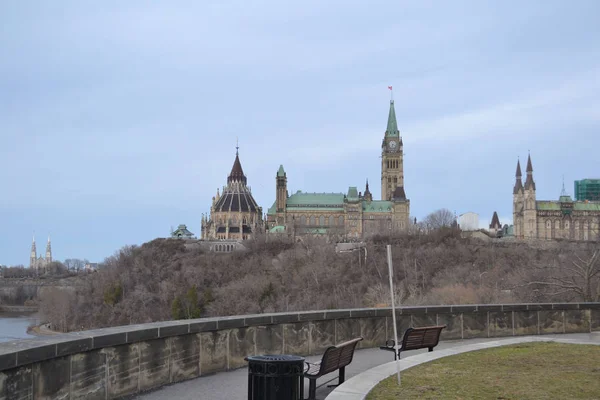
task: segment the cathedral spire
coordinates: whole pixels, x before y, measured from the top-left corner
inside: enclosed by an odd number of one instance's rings
[[[372,195],[369,189],[369,187],[368,178],[366,181],[366,186],[363,197],[368,202],[372,202]]]
[[[242,182],[246,186],[247,181],[242,168],[241,163],[239,159],[239,147],[236,142],[236,155],[234,163],[231,171],[227,181],[229,184],[233,182]]]
[[[385,134],[386,137],[390,136],[394,136],[395,137],[399,136],[399,132],[396,117],[394,105],[394,100],[390,100],[390,108],[388,118],[387,128]]]
[[[52,262],[52,258],[51,241],[50,236],[49,234],[46,249],[45,262],[48,263]]]
[[[528,155],[528,159],[526,171],[527,175],[524,187],[526,190],[529,189],[536,190],[535,183],[533,179],[533,171],[531,159],[530,155]]]
[[[513,194],[517,194],[523,188],[522,181],[522,174],[520,164],[520,160],[518,160],[517,164],[516,175],[516,179],[514,187]]]

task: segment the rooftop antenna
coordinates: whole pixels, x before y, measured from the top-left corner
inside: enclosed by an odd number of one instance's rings
[[[390,89],[391,95],[390,101],[393,102],[393,88],[392,86],[388,86],[389,91]]]
[[[236,137],[236,156],[238,156],[239,145],[239,141],[237,135]]]
[[[567,195],[565,187],[564,178],[564,174],[562,177],[562,187],[561,196],[567,196]]]

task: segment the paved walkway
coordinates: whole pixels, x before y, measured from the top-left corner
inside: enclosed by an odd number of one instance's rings
[[[141,400],[160,400],[164,399],[193,400],[199,399],[206,400],[242,400],[247,398],[247,380],[248,374],[247,367],[228,372],[223,372],[201,377],[161,388],[154,391],[136,396],[135,398]],[[346,369],[346,380],[371,368],[393,361],[393,354],[376,349],[362,349],[355,352],[353,361]],[[514,339],[512,337],[494,338],[441,341],[434,351],[473,344]],[[600,331],[590,334],[541,335],[540,338],[558,338],[600,342]],[[324,386],[317,390],[317,399],[322,400],[334,389]],[[403,359],[419,354],[427,352],[426,349],[403,353]],[[312,362],[320,360],[320,356],[311,356],[306,359]],[[308,380],[305,380],[305,397],[308,397]],[[323,378],[317,382],[318,384],[327,379]],[[331,377],[336,376],[332,372]]]

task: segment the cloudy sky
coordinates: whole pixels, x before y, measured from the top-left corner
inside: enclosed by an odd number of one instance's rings
[[[439,208],[479,213],[483,224],[496,210],[504,222],[510,222],[513,180],[517,158],[525,160],[530,149],[539,199],[555,199],[560,195],[563,174],[567,190],[572,193],[574,179],[599,177],[600,113],[600,1],[402,1],[306,0],[294,2],[268,1],[126,1],[40,0],[31,2],[7,1],[0,2],[0,264],[27,264],[33,231],[38,239],[38,252],[51,233],[55,259],[78,258],[101,261],[124,245],[137,244],[168,235],[171,226],[183,223],[199,235],[201,214],[208,211],[216,188],[224,185],[234,159],[237,136],[241,160],[256,200],[267,210],[275,199],[275,175],[280,163],[286,168],[290,190],[341,192],[370,180],[374,196],[379,198],[380,148],[389,109],[389,85],[393,85],[398,122],[405,146],[406,192],[411,201],[411,212],[419,219]]]

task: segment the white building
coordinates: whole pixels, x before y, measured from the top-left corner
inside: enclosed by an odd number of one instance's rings
[[[467,212],[459,216],[459,225],[461,230],[466,231],[474,231],[479,229],[479,214],[472,212]]]

